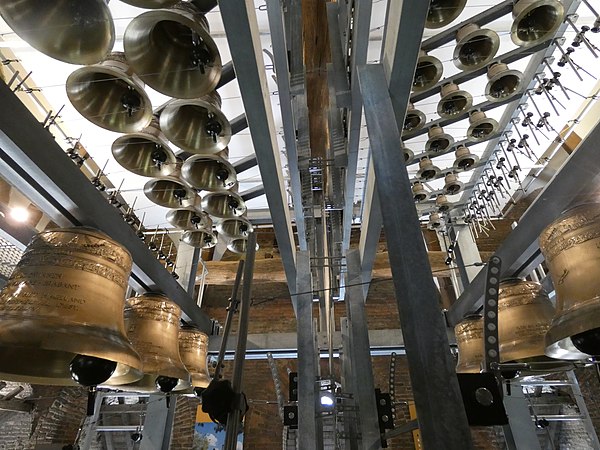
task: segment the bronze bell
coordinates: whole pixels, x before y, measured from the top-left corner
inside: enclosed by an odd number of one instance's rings
[[[445,182],[443,190],[445,194],[450,195],[455,195],[461,192],[464,186],[464,184],[460,181],[455,173],[451,172],[446,174],[445,178]]]
[[[196,190],[216,191],[229,190],[237,184],[237,175],[236,171],[228,161],[217,156],[209,155],[196,155],[189,158],[183,163],[181,171],[181,178]]]
[[[183,363],[191,376],[191,387],[206,388],[211,380],[208,369],[208,365],[207,361],[208,353],[209,336],[206,334],[194,328],[188,327],[180,328],[179,335],[179,352]]]
[[[418,58],[412,87],[414,92],[419,92],[424,91],[434,86],[441,79],[443,72],[443,66],[441,62],[438,58],[429,55],[424,51],[420,49]]]
[[[470,112],[469,119],[470,126],[467,131],[467,140],[474,142],[481,142],[490,139],[494,134],[498,132],[499,126],[498,122],[492,118],[488,118],[484,112],[477,110]]]
[[[441,28],[453,22],[461,13],[465,7],[466,3],[466,0],[431,0],[425,25],[425,28],[434,29]]]
[[[487,75],[489,80],[486,86],[485,91],[486,98],[491,102],[498,102],[517,94],[521,87],[523,74],[516,70],[510,70],[506,64],[502,63],[495,63],[489,66]]]
[[[439,212],[446,212],[450,209],[452,205],[444,194],[439,194],[436,199],[436,206]]]
[[[126,383],[123,379],[112,377],[105,385],[110,386],[117,386],[121,390],[140,392],[161,392],[179,391],[190,387],[189,374],[180,358],[178,341],[181,310],[176,304],[161,294],[148,293],[141,296],[131,298],[127,300],[124,316],[129,339],[142,358],[143,366],[143,376],[140,380],[133,383]]]
[[[403,155],[405,164],[410,164],[412,161],[414,157],[414,152],[408,148],[403,145],[402,148]]]
[[[455,326],[455,332],[458,349],[458,360],[456,368],[456,373],[481,373],[482,363],[484,356],[483,327],[483,318],[479,315],[473,315],[465,318]]]
[[[419,169],[417,173],[417,178],[425,181],[434,179],[439,175],[440,171],[438,167],[433,165],[432,161],[427,157],[423,157],[419,162]]]
[[[1,379],[52,385],[74,385],[69,367],[76,356],[81,355],[98,358],[116,363],[113,375],[134,381],[140,378],[142,365],[139,357],[126,336],[123,315],[125,295],[132,265],[131,256],[125,248],[99,231],[84,227],[43,231],[33,238],[0,295],[0,375]]]
[[[469,23],[460,28],[457,32],[456,37],[457,45],[454,50],[453,61],[456,67],[464,71],[469,71],[478,69],[487,65],[494,57],[499,50],[500,40],[498,35],[495,31],[488,29],[481,29],[476,23]]]
[[[539,238],[540,248],[545,259],[556,290],[556,313],[546,336],[546,353],[549,357],[572,360],[583,359],[591,355],[600,355],[600,278],[598,274],[598,262],[600,258],[600,204],[593,203],[580,205],[568,210],[544,229]]]
[[[407,133],[423,128],[426,122],[426,116],[422,111],[415,109],[414,105],[409,101],[408,105],[402,132]]]
[[[148,181],[144,186],[144,193],[149,200],[160,206],[173,209],[191,207],[196,208],[200,207],[201,199],[197,192],[177,177],[173,176],[167,176],[169,177],[154,178]]]
[[[80,68],[75,71],[66,79],[66,90],[68,98],[77,111],[88,120],[96,125],[114,132],[127,133],[140,131],[149,125],[152,119],[152,104],[144,89],[144,84],[132,71],[123,52],[113,52],[105,59],[97,64]]]
[[[178,169],[177,165],[178,161],[174,153],[169,147],[163,135],[158,127],[158,122],[154,119],[150,126],[146,127],[143,131],[124,135],[116,139],[112,145],[112,153],[114,158],[122,167],[135,174],[146,177],[164,177],[174,174]]]
[[[240,238],[238,239],[234,239],[227,244],[227,249],[232,252],[238,254],[245,254],[247,251],[248,238]],[[256,247],[255,247],[257,251],[259,250],[259,246],[257,242]]]
[[[14,32],[33,47],[43,53],[53,58],[67,63],[83,65],[94,64],[104,59],[112,49],[115,39],[115,32],[113,20],[107,4],[104,0],[82,0],[78,1],[66,0],[45,1],[41,0],[3,0],[0,4],[0,15]]]
[[[233,192],[217,192],[207,194],[202,200],[202,209],[211,216],[221,219],[235,218],[245,214],[247,209],[244,200],[237,194]]]
[[[226,219],[221,221],[217,226],[217,232],[224,237],[230,239],[244,238],[248,238],[249,233],[253,232],[254,229],[252,225],[246,218],[242,217],[238,217],[236,218]]]
[[[225,149],[230,141],[232,134],[231,125],[221,110],[221,99],[218,92],[214,91],[203,97],[189,100],[173,100],[168,102],[160,115],[161,127],[169,140],[183,150],[198,154],[215,154]]]
[[[197,229],[184,231],[182,235],[181,240],[185,243],[191,246],[196,248],[209,249],[214,247],[217,243],[217,236],[209,229],[199,228]]]
[[[436,230],[442,227],[442,222],[439,214],[437,213],[431,213],[429,217],[428,228],[432,230]]]
[[[428,196],[428,195],[422,183],[417,181],[413,184],[412,188],[413,198],[415,202],[421,202],[427,200]]]
[[[516,0],[512,13],[514,19],[511,29],[511,38],[514,44],[524,47],[528,47],[536,45],[552,38],[563,21],[564,11],[563,5],[558,0]]]
[[[125,3],[141,8],[150,9],[167,8],[175,4],[180,0],[120,0]]]
[[[125,31],[123,41],[125,54],[136,72],[149,86],[163,94],[177,98],[197,98],[212,92],[220,79],[222,67],[219,51],[209,32],[208,21],[191,3],[180,2],[171,8],[154,10],[143,13],[132,20]]]
[[[440,95],[441,97],[437,107],[437,112],[440,117],[447,119],[459,116],[461,115],[471,108],[473,101],[473,96],[466,91],[459,89],[458,85],[453,83],[449,83],[442,86]]]
[[[454,164],[454,169],[466,171],[471,169],[474,165],[478,163],[479,157],[471,153],[469,149],[465,145],[461,145],[456,148],[455,155],[456,158]]]
[[[435,125],[428,129],[428,136],[429,138],[426,143],[425,148],[425,152],[431,152],[435,154],[447,151],[454,145],[454,138],[448,134],[444,132],[443,128],[437,125]]]
[[[166,219],[170,224],[176,228],[184,230],[191,230],[201,228],[208,229],[212,229],[213,224],[212,220],[207,213],[193,207],[186,208],[181,208],[169,210],[166,215]]]
[[[510,362],[529,363],[529,371],[542,371],[565,367],[564,363],[549,358],[544,354],[545,348],[545,335],[550,327],[550,323],[554,315],[554,308],[547,294],[539,283],[515,278],[502,280],[499,287],[498,308],[498,337],[500,356],[500,362]]]

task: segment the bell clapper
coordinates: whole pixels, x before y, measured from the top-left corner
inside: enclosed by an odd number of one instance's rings
[[[205,68],[212,62],[211,54],[206,45],[200,36],[196,32],[192,32],[192,52],[191,59],[192,67],[199,69],[202,74],[205,74]]]
[[[178,384],[178,380],[177,378],[160,375],[155,379],[156,386],[160,391],[166,394],[166,402],[167,408],[170,408],[170,395],[173,390]]]
[[[205,130],[208,135],[212,137],[213,143],[217,143],[218,136],[221,134],[223,128],[220,122],[218,121],[213,113],[208,113],[208,119],[205,126]]]
[[[117,368],[117,362],[91,356],[83,355],[76,355],[71,362],[69,366],[69,370],[74,381],[81,385],[88,387],[87,415],[90,416],[94,414],[94,406],[96,395],[97,385],[102,383],[109,379]]]
[[[138,112],[141,108],[142,104],[142,100],[139,95],[132,86],[128,86],[127,92],[123,94],[121,98],[121,102],[127,113],[128,117],[132,117],[134,113]]]
[[[156,167],[160,170],[163,164],[165,164],[167,160],[167,155],[163,148],[160,144],[156,143],[155,145],[155,149],[152,153],[151,155],[152,161]]]

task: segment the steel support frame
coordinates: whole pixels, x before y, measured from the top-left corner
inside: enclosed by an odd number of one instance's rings
[[[32,201],[58,225],[64,227],[84,225],[94,227],[104,232],[127,248],[132,255],[134,263],[131,280],[137,292],[149,291],[162,292],[182,308],[185,320],[194,323],[203,331],[210,331],[210,320],[197,306],[195,302],[173,278],[124,220],[119,211],[107,202],[103,195],[99,192],[59,146],[51,135],[33,116],[29,111],[4,83],[0,83],[0,103],[2,107],[0,114],[0,172],[7,181]]]
[[[388,83],[384,66],[390,62],[385,60],[383,64],[362,66],[357,73],[363,98],[382,215],[402,330],[404,336],[411,380],[423,441],[425,448],[466,450],[472,448],[470,431],[454,368],[455,362],[451,356],[449,343],[438,301],[438,292],[433,280],[412,195],[411,187],[400,146],[400,136],[395,113],[406,108],[410,86],[405,80],[412,77],[412,72],[392,73],[389,79],[395,83],[404,78],[404,83],[400,83],[396,92],[396,109],[393,105],[394,98],[386,88]],[[424,23],[428,8],[428,3],[402,2],[410,12],[413,23]],[[405,57],[416,62],[416,47],[414,53]],[[406,54],[407,46],[402,43],[402,51]]]
[[[234,66],[238,68],[236,72],[245,110],[248,112],[247,119],[272,219],[275,234],[290,289],[294,290],[296,279],[296,248],[291,223],[290,210],[288,206],[273,116],[267,84],[255,7],[253,0],[229,0],[220,2],[219,6],[228,40]]]

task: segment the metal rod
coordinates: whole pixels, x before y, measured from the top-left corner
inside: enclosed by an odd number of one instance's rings
[[[187,291],[190,296],[193,296],[195,285],[196,277],[198,269],[199,262],[201,255],[201,247],[195,247],[193,253],[190,270],[188,282]],[[161,247],[158,251],[162,251],[162,239],[161,242]],[[164,234],[163,237],[164,240]]]
[[[239,319],[236,350],[233,370],[232,387],[236,398],[234,410],[228,414],[226,429],[226,438],[224,450],[235,450],[236,446],[237,436],[241,423],[241,392],[243,376],[243,369],[247,345],[247,340],[249,320],[249,312],[251,297],[252,283],[256,250],[256,235],[253,231],[248,237],[247,249],[245,261]]]

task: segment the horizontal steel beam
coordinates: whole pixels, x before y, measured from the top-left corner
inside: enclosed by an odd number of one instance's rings
[[[205,331],[210,331],[211,321],[197,306],[195,302],[181,287],[124,220],[120,212],[108,203],[104,197],[91,183],[60,147],[49,132],[43,127],[5,84],[0,82],[0,103],[2,107],[0,114],[0,172],[7,181],[27,197],[60,226],[90,226],[101,230],[126,247],[131,254],[134,262],[132,280],[139,290],[162,292],[182,308],[186,321],[192,322]]]
[[[579,145],[566,161],[564,165],[550,181],[522,217],[517,225],[500,245],[495,255],[501,258],[503,263],[501,277],[510,277],[527,275],[530,270],[541,262],[542,258],[539,250],[538,239],[542,230],[560,215],[565,209],[574,204],[592,198],[600,191],[600,159],[597,155],[598,145],[600,138],[600,125],[597,124],[587,137]],[[465,316],[481,307],[485,285],[486,271],[481,271],[447,312],[446,317],[449,325],[454,326]]]
[[[262,185],[258,185],[258,186],[243,192],[240,195],[244,201],[247,201],[261,196],[265,194],[264,186]]]

